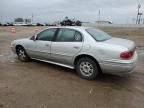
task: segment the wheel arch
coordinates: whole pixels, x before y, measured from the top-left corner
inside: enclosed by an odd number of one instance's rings
[[[76,65],[77,61],[81,58],[87,57],[93,60],[94,60],[94,61],[97,65],[100,71],[101,72],[102,72],[101,68],[97,60],[97,58],[96,60],[93,56],[85,54],[80,54],[82,55],[78,55],[74,60],[74,68]]]
[[[15,46],[16,53],[17,55],[18,48],[21,47],[25,49],[22,45],[19,44]]]

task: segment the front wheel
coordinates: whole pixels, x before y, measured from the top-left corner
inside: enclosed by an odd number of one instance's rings
[[[99,69],[97,63],[95,63],[95,61],[90,58],[86,57],[82,58],[81,58],[77,61],[76,66],[76,70],[79,76],[82,78],[89,80],[94,80],[97,76],[99,72]]]
[[[18,47],[17,50],[18,59],[23,62],[28,62],[30,59],[26,53],[25,49],[22,47]]]

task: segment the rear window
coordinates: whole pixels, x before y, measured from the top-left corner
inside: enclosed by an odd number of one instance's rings
[[[97,41],[104,41],[112,38],[111,37],[111,36],[104,32],[103,31],[92,28],[86,29],[86,31]]]

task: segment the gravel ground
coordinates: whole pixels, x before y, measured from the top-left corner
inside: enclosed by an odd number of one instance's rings
[[[34,35],[34,27],[17,27],[17,34],[10,34],[10,27],[1,27],[0,30],[0,108],[144,108],[144,28],[100,28],[102,29],[112,35],[112,36],[125,38],[130,39],[136,42],[139,58],[135,73],[129,75],[123,76],[109,75],[105,74],[99,77],[93,81],[89,81],[79,78],[76,74],[74,70],[69,69],[46,63],[36,61],[32,61],[27,63],[20,62],[17,58],[17,56],[12,53],[10,47],[10,42],[15,39],[27,37]]]

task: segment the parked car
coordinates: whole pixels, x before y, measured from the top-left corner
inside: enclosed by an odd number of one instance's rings
[[[116,38],[112,37],[106,33],[98,29],[87,27],[51,27],[44,30],[29,38],[23,39],[14,40],[11,44],[12,51],[18,55],[19,60],[26,62],[32,59],[38,60],[58,65],[73,69],[75,69],[79,76],[85,79],[91,80],[95,79],[98,75],[100,73],[120,74],[124,74],[133,72],[136,65],[137,59],[137,53],[135,49],[135,43],[132,41],[124,39]]]

